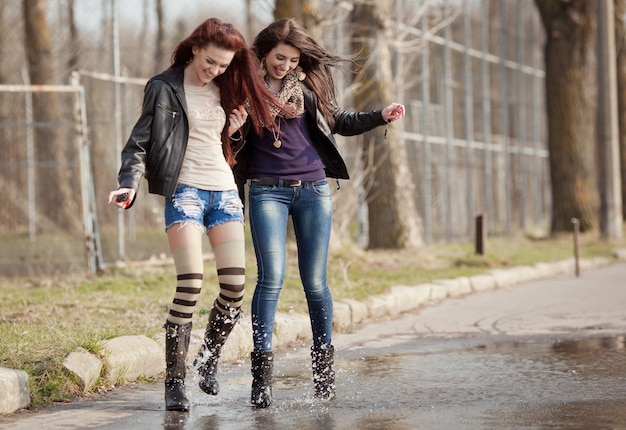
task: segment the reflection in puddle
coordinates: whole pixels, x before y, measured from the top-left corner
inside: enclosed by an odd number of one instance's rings
[[[575,339],[506,338],[495,342],[466,344],[461,348],[452,341],[437,348],[420,349],[419,340],[394,349],[394,353],[375,355],[363,350],[362,355],[349,361],[343,360],[342,377],[346,380],[345,395],[367,410],[376,411],[382,422],[395,419],[398,426],[409,415],[419,414],[418,422],[434,429],[443,422],[456,425],[481,425],[475,428],[497,428],[521,426],[540,428],[574,424],[579,428],[594,428],[597,423],[614,429],[617,424],[626,423],[626,342],[623,336]],[[402,428],[382,424],[377,428]]]

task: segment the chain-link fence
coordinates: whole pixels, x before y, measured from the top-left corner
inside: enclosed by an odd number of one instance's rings
[[[550,194],[544,100],[544,77],[542,51],[543,37],[538,15],[528,2],[518,0],[502,2],[465,2],[456,19],[434,35],[424,19],[412,32],[428,41],[428,49],[421,50],[414,58],[420,79],[408,103],[409,117],[404,137],[411,144],[410,160],[418,192],[416,196],[424,224],[425,241],[469,239],[474,231],[474,216],[480,213],[487,217],[490,234],[509,234],[516,230],[541,229],[545,231],[549,222]]]
[[[50,273],[88,268],[93,271],[119,259],[146,259],[168,254],[163,230],[162,197],[147,194],[145,183],[132,210],[121,212],[106,204],[107,193],[117,186],[120,151],[140,112],[145,81],[165,64],[157,60],[150,41],[154,33],[152,1],[135,2],[140,15],[113,22],[113,1],[80,0],[77,6],[99,11],[97,20],[84,21],[78,32],[80,43],[75,46],[68,26],[63,26],[67,11],[64,0],[49,1],[51,29],[55,32],[55,59],[62,83],[70,82],[71,70],[80,70],[70,85],[57,88],[52,105],[55,115],[32,114],[33,88],[0,86],[0,181],[8,199],[0,207],[1,233],[5,246],[0,249],[0,265],[4,274]],[[496,1],[478,0],[445,4],[436,1],[416,22],[408,22],[412,15],[398,6],[394,28],[418,40],[413,50],[397,50],[394,65],[398,82],[398,98],[407,106],[407,118],[393,126],[403,128],[409,151],[408,161],[416,188],[416,203],[423,222],[425,242],[472,240],[476,214],[486,214],[490,234],[508,234],[519,230],[545,228],[549,216],[550,200],[545,128],[544,89],[541,30],[536,10],[523,0]],[[23,40],[3,30],[0,78],[6,84],[26,85]],[[358,188],[348,182],[336,194],[336,223],[363,222]],[[188,13],[189,21],[166,21],[168,51],[197,24],[195,13]],[[9,0],[1,6],[3,23],[15,20],[15,33],[22,29],[18,0]],[[346,16],[331,23],[323,41],[327,47],[338,46]],[[342,151],[358,171],[356,146],[350,138],[341,138]],[[205,13],[229,21],[231,12]],[[397,1],[410,11],[414,1]],[[356,179],[360,172],[353,170],[350,175]]]

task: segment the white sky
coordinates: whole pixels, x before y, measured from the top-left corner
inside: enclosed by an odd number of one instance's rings
[[[173,24],[179,21],[189,22],[191,26],[190,30],[208,18],[215,17],[232,24],[245,34],[246,26],[246,17],[245,0],[164,0],[163,3],[166,22]],[[148,7],[148,18],[153,26],[156,19],[154,11],[156,0],[75,0],[76,20],[86,28],[93,29],[101,25],[102,12],[109,13],[112,4],[116,4],[118,9],[120,24],[142,25],[144,10]],[[270,7],[271,1],[253,1],[254,13],[254,18],[261,27],[270,22],[272,18]]]

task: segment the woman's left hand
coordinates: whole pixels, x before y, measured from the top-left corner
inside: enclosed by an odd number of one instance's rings
[[[390,122],[395,121],[403,117],[405,113],[405,109],[403,105],[398,103],[393,103],[383,108],[382,113],[383,118],[386,122]]]
[[[231,136],[241,128],[245,123],[247,119],[248,114],[244,107],[241,105],[237,108],[232,110],[229,116],[228,135]]]

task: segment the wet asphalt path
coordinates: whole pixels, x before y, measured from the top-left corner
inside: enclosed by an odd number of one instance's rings
[[[312,400],[309,352],[305,346],[276,354],[275,404],[265,410],[256,410],[249,405],[250,374],[248,362],[221,366],[221,395],[211,398],[200,392],[192,375],[188,379],[192,409],[188,414],[163,411],[163,384],[143,384],[113,391],[99,399],[51,406],[41,410],[0,417],[0,429],[21,429],[371,429],[626,429],[626,262],[572,276],[545,280],[445,301],[395,320],[369,324],[352,333],[335,335],[338,399],[325,405]]]

